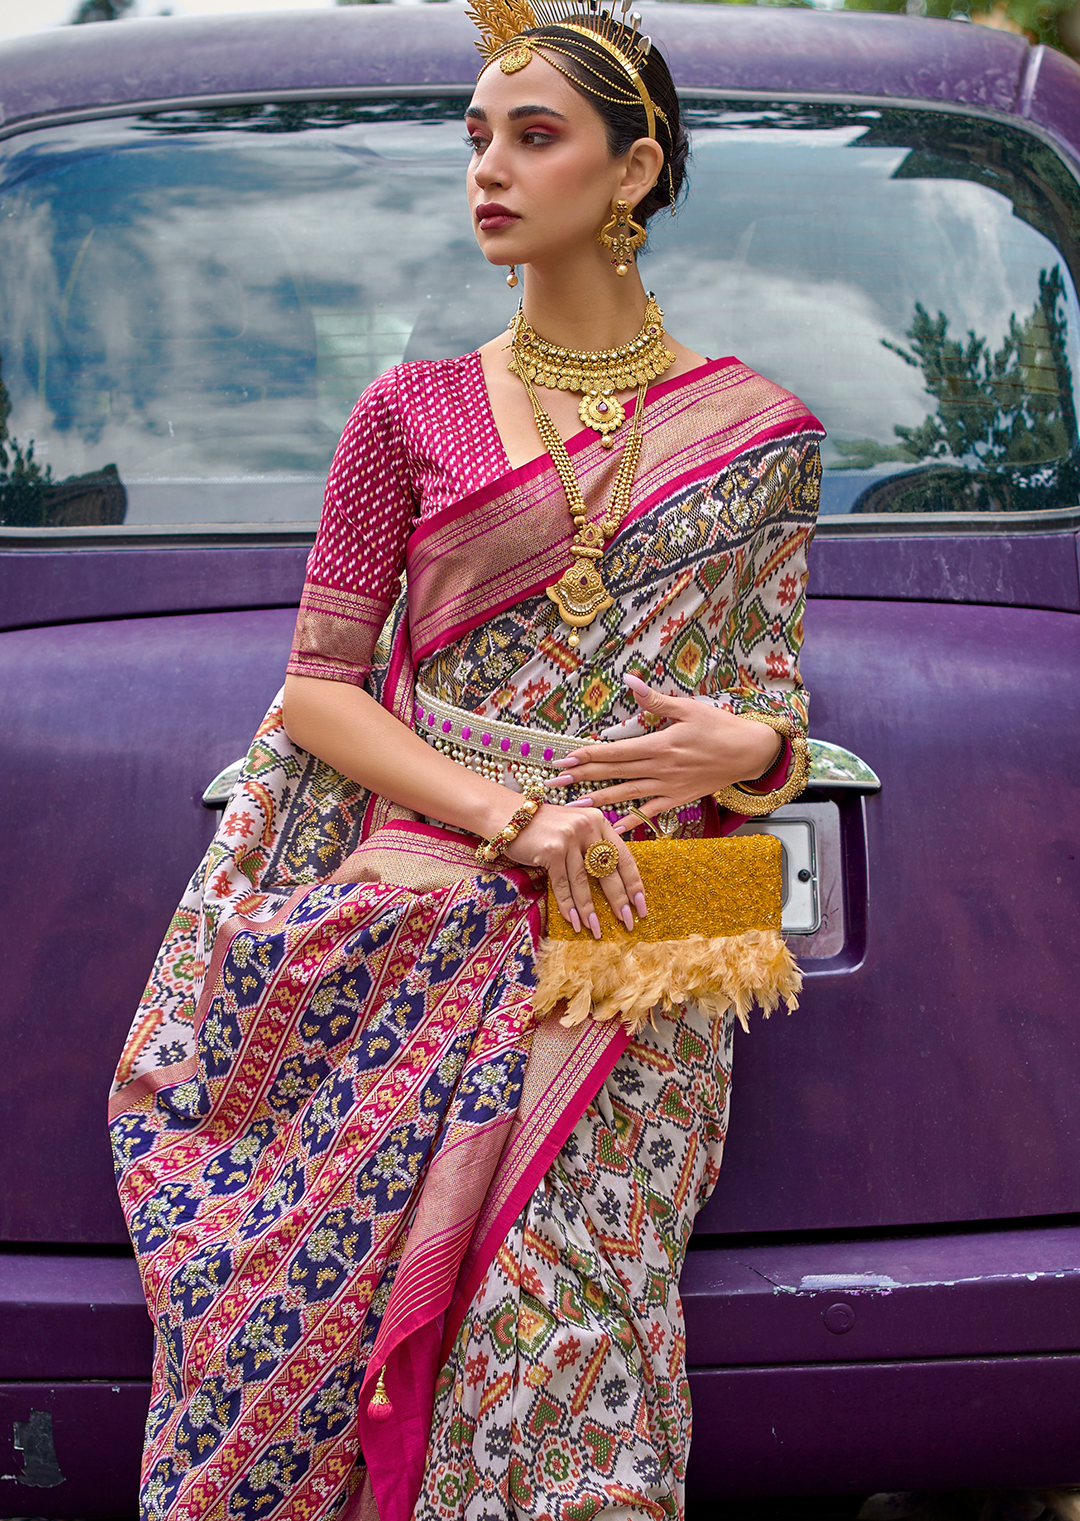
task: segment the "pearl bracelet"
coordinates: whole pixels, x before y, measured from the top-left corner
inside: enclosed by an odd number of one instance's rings
[[[488,840],[482,842],[476,852],[476,860],[481,866],[493,864],[504,851],[505,847],[512,843],[529,822],[534,818],[545,798],[545,788],[540,782],[530,782],[524,789],[525,801],[515,812],[504,828]]]

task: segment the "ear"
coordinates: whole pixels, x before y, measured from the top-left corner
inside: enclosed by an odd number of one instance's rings
[[[623,174],[618,193],[619,197],[628,201],[635,206],[645,197],[659,178],[664,165],[664,152],[659,143],[650,138],[640,138],[631,147],[625,157]]]

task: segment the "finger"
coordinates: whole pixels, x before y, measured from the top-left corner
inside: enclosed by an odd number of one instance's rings
[[[591,880],[585,868],[582,852],[575,846],[567,850],[566,861],[567,878],[574,907],[582,924],[588,926],[595,939],[602,938],[591,889]]]
[[[685,806],[685,800],[681,802],[669,797],[655,797],[638,805],[637,813],[649,819],[654,819],[663,813],[672,809]],[[643,821],[636,815],[629,815],[618,821],[613,827],[614,832],[620,835],[628,834]]]
[[[601,887],[614,913],[625,925],[628,931],[632,931],[634,924],[633,908],[637,906],[640,917],[646,912],[644,886],[636,863],[626,844],[619,840],[617,846],[619,853],[619,865],[616,871],[601,880]]]
[[[688,705],[695,706],[694,698],[684,698],[661,692],[649,686],[639,677],[630,672],[624,676],[624,684],[634,696],[640,707],[651,713],[664,717],[673,717],[678,715],[680,709]]]
[[[665,791],[665,785],[654,777],[647,777],[639,781],[635,780],[604,787],[586,795],[582,795],[564,805],[569,808],[590,807],[602,809],[614,804],[646,798],[651,798]]]
[[[584,785],[642,779],[657,773],[660,757],[654,756],[621,763],[612,762],[605,764],[594,763],[580,766],[565,774],[567,782],[560,785]]]
[[[559,911],[562,916],[571,926],[576,934],[581,930],[581,918],[574,901],[565,870],[553,865],[549,873],[549,883]]]
[[[559,776],[570,776],[576,779],[588,769],[598,770],[605,767],[617,774],[624,774],[622,768],[629,764],[652,761],[671,752],[673,735],[669,729],[661,729],[642,736],[636,736],[610,742],[602,747],[593,747],[588,751],[575,752],[572,766],[565,762],[555,763],[564,768]]]
[[[586,765],[612,765],[617,762],[638,760],[642,758],[665,753],[671,746],[671,735],[664,730],[652,730],[644,734],[627,736],[600,744],[579,747],[561,760],[554,763],[554,768],[562,774],[579,771]]]
[[[599,885],[614,915],[631,931],[634,926],[634,906],[641,914],[644,901],[644,889],[637,866],[628,848],[604,821],[600,820],[602,831],[599,840],[595,838],[583,845],[582,863],[590,882],[590,899],[592,886]],[[599,843],[614,843],[617,854],[617,863],[614,869],[601,878],[594,878],[584,863],[584,857],[592,847]],[[595,937],[600,939],[598,918],[593,914],[586,919]]]

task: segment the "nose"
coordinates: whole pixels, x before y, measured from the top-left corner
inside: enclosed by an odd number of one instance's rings
[[[493,139],[472,168],[473,179],[479,188],[485,191],[492,188],[505,188],[509,182],[509,173],[501,150]]]

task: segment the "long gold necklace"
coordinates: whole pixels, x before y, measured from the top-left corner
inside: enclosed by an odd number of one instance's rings
[[[573,350],[546,341],[531,327],[520,309],[511,323],[512,337],[509,370],[519,375],[523,382],[583,394],[578,410],[582,424],[599,432],[603,448],[613,448],[614,434],[625,419],[625,411],[615,392],[639,387],[664,374],[677,357],[666,346],[662,311],[650,292],[641,331],[631,341],[616,348],[590,352]]]
[[[648,380],[639,381],[632,431],[623,451],[613,491],[605,516],[597,523],[588,522],[586,505],[563,440],[535,394],[529,377],[518,369],[532,404],[538,433],[560,477],[576,531],[570,549],[573,561],[554,585],[546,589],[546,596],[555,604],[563,621],[572,627],[567,641],[572,649],[579,645],[578,629],[590,625],[596,617],[614,603],[602,580],[601,567],[605,543],[616,534],[630,506],[630,493],[640,457],[643,411]]]

